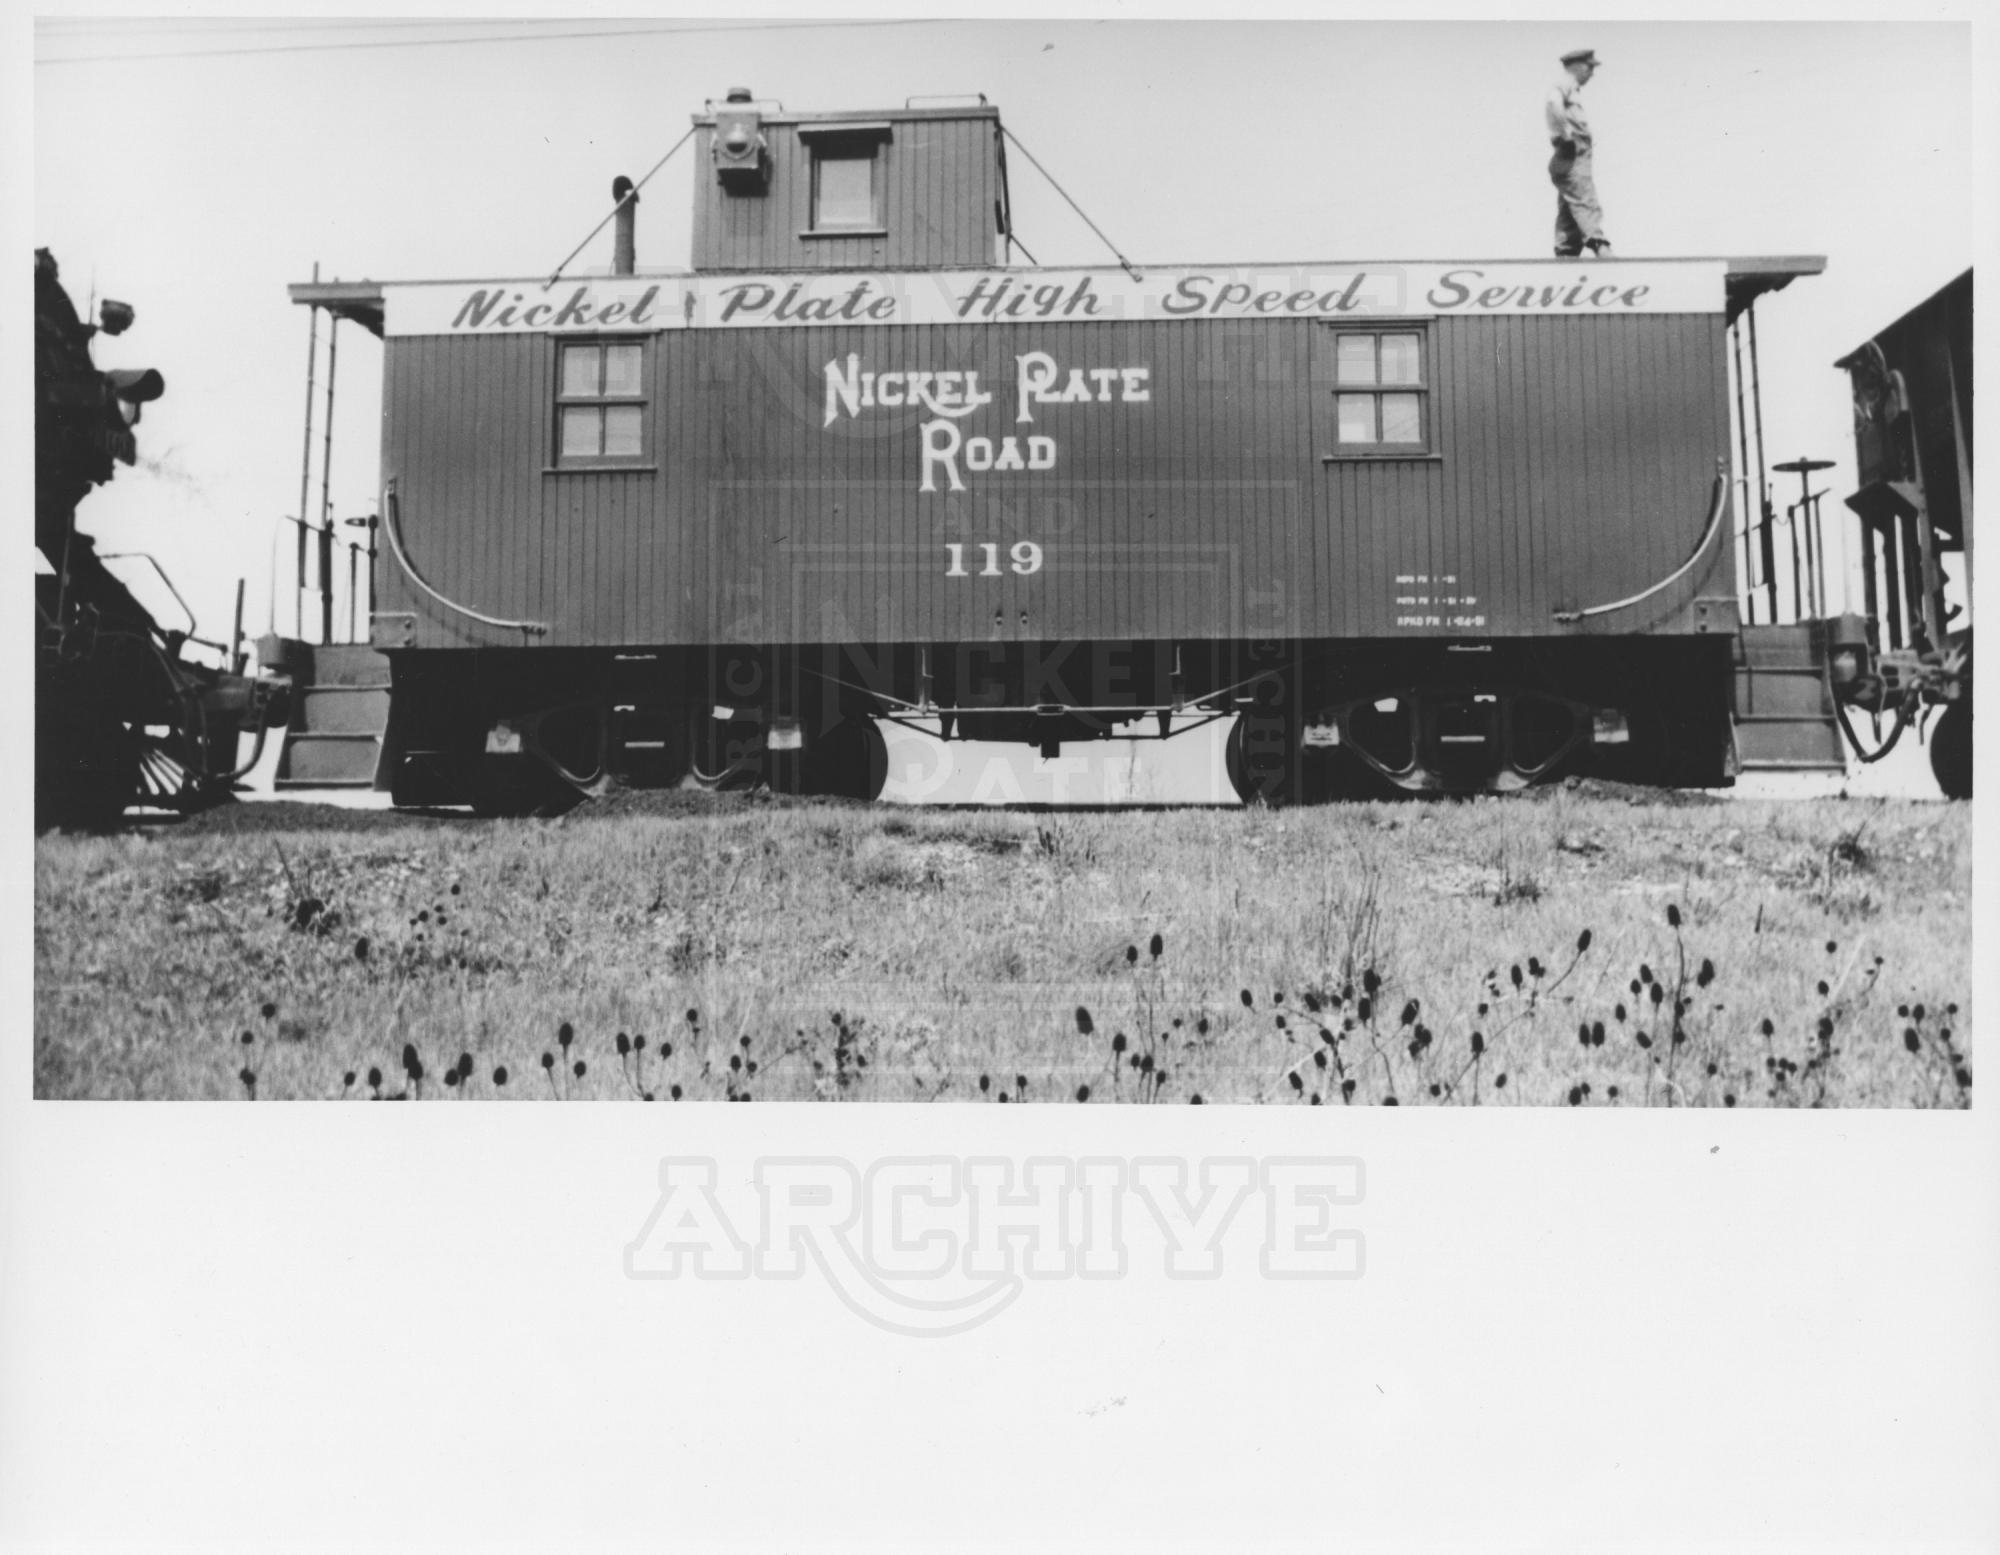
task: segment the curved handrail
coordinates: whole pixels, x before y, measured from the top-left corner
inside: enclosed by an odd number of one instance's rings
[[[1641,592],[1617,601],[1574,611],[1557,611],[1553,613],[1555,621],[1565,624],[1574,624],[1587,618],[1609,613],[1641,602],[1664,590],[1689,572],[1708,550],[1721,524],[1727,505],[1728,484],[1725,473],[1719,462],[1714,484],[1711,511],[1705,532],[1689,558],[1672,573]]]
[[[489,616],[459,604],[440,593],[418,573],[404,551],[400,533],[400,506],[394,478],[385,486],[384,527],[394,556],[412,582],[431,598],[452,611],[483,624],[506,630],[517,630],[532,636],[548,635],[549,625],[540,622],[508,620]]]
[[[182,634],[183,639],[219,651],[227,652],[226,645],[197,637],[196,632],[198,623],[194,614],[163,567],[152,554],[142,552],[100,553],[96,557],[101,562],[120,560],[141,560],[149,564],[189,621],[188,630]]]

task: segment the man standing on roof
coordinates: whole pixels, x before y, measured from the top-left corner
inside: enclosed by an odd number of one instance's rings
[[[1580,94],[1599,66],[1593,50],[1577,49],[1560,56],[1567,76],[1550,90],[1545,106],[1546,128],[1554,150],[1548,171],[1558,193],[1555,254],[1562,258],[1579,256],[1587,247],[1594,256],[1610,257],[1611,245],[1603,230],[1603,213],[1595,191],[1592,161],[1592,138]]]

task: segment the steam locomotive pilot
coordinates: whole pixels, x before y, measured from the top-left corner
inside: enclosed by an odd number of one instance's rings
[[[1593,50],[1577,49],[1560,56],[1567,76],[1550,90],[1545,106],[1546,130],[1554,150],[1547,169],[1558,194],[1555,255],[1560,258],[1580,256],[1586,248],[1595,256],[1608,257],[1612,248],[1603,230],[1603,214],[1594,185],[1591,131],[1579,94],[1599,66]]]

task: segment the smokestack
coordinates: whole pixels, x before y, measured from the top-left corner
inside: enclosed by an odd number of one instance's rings
[[[635,230],[636,208],[639,198],[636,188],[628,177],[621,175],[614,179],[612,194],[617,205],[614,232],[613,274],[621,276],[631,276],[635,270]]]

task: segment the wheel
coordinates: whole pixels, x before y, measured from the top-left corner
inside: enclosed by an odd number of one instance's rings
[[[205,720],[198,686],[188,684],[170,659],[137,634],[105,633],[86,656],[70,663],[48,662],[37,688],[37,824],[97,830],[116,827],[129,807],[137,805],[186,813],[227,794],[210,775]]]
[[[1708,714],[1649,698],[1627,707],[1628,741],[1622,746],[1588,747],[1577,757],[1577,768],[1597,777],[1630,784],[1666,788],[1713,788],[1727,785],[1732,736],[1727,713]]]
[[[200,741],[185,723],[136,725],[128,731],[136,777],[132,801],[147,807],[184,811],[200,808],[208,796]]]
[[[1317,804],[1380,798],[1395,793],[1394,786],[1346,749],[1302,746],[1299,727],[1283,714],[1252,711],[1239,717],[1225,743],[1225,764],[1230,781],[1245,805],[1260,801],[1270,805]]]
[[[1969,697],[1947,704],[1930,734],[1930,760],[1934,776],[1945,797],[1956,800],[1969,800],[1973,794],[1973,763],[1972,709]]]
[[[1226,740],[1225,763],[1229,780],[1244,804],[1262,803],[1277,805],[1297,802],[1299,784],[1296,770],[1297,738],[1291,720],[1281,711],[1253,708],[1239,715]]]
[[[872,800],[880,794],[887,778],[888,759],[886,742],[876,719],[863,715],[843,719],[807,748],[801,774],[801,792],[817,796]]]
[[[711,792],[752,787],[765,777],[765,726],[748,720],[721,720],[714,718],[708,705],[691,708],[688,713],[688,747],[692,756],[683,786]]]
[[[37,829],[107,831],[116,828],[139,783],[136,753],[123,724],[107,717],[92,717],[71,708],[38,717],[36,764],[35,823]]]
[[[475,814],[487,818],[551,817],[565,813],[581,802],[584,796],[532,756],[484,754],[473,767],[469,798]]]
[[[419,807],[457,804],[468,800],[469,786],[463,778],[464,760],[455,760],[449,752],[431,750],[395,752],[391,764],[391,803],[397,807]]]
[[[525,739],[559,782],[584,794],[601,792],[608,778],[612,747],[610,709],[600,702],[575,702],[543,712],[526,721]]]

